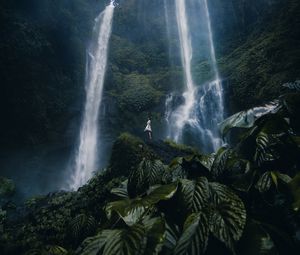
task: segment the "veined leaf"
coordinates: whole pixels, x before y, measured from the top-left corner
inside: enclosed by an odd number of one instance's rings
[[[165,167],[163,163],[159,160],[151,160],[143,159],[142,161],[136,169],[134,169],[129,177],[128,182],[128,192],[131,197],[142,194],[151,186],[157,184],[161,184],[163,176],[165,171]]]
[[[209,222],[207,216],[200,212],[198,213],[194,213],[188,216],[184,224],[183,232],[174,250],[174,255],[182,255],[186,254],[193,255],[203,254],[205,252],[207,245],[209,233]]]
[[[174,249],[180,236],[180,232],[178,226],[174,224],[170,224],[166,222],[166,236],[165,243],[164,245],[167,249],[172,250]]]
[[[260,177],[256,185],[254,186],[262,193],[267,191],[271,188],[272,182],[277,188],[278,186],[278,180],[280,180],[285,183],[289,183],[292,179],[287,175],[279,173],[281,172],[275,171],[267,171]]]
[[[132,226],[122,229],[104,230],[100,232],[97,236],[90,238],[84,241],[86,245],[82,252],[79,254],[84,255],[95,255],[99,254],[106,255],[116,255],[114,254],[123,255],[138,255],[142,254],[143,247],[145,236],[145,231],[144,227],[140,224],[136,224]]]
[[[196,180],[196,181],[184,179],[181,180],[179,186],[178,194],[181,205],[184,209],[186,211],[190,213],[191,212],[198,212],[202,209],[207,205],[208,198],[209,196],[208,181],[205,177],[201,177]]]
[[[52,255],[66,255],[68,254],[67,249],[66,251],[63,247],[56,245],[50,245],[52,246],[47,246],[45,250],[47,254]]]
[[[225,135],[230,129],[235,127],[244,128],[249,128],[253,126],[256,120],[265,115],[270,113],[274,113],[278,111],[279,107],[279,103],[278,101],[274,101],[260,107],[255,107],[248,110],[239,112],[231,116],[223,121],[220,125],[220,127],[221,133]]]
[[[209,221],[214,223],[210,225],[210,230],[214,236],[224,243],[232,250],[234,250],[233,245],[233,241],[237,241],[241,238],[246,221],[246,211],[243,203],[239,197],[230,189],[226,186],[218,183],[209,183],[211,196],[210,198],[213,210],[210,211],[210,216]]]
[[[218,150],[218,151],[213,162],[211,169],[212,176],[216,179],[219,176],[225,171],[227,161],[231,154],[231,150],[223,147]]]
[[[256,150],[254,158],[258,165],[261,166],[264,162],[268,162],[276,160],[278,157],[277,153],[272,149],[272,147],[276,142],[272,136],[267,134],[263,132],[260,132],[256,139]]]
[[[128,180],[124,180],[126,181],[122,182],[121,186],[117,188],[113,188],[111,191],[111,193],[121,198],[127,198],[129,197],[128,194],[127,188]]]
[[[82,237],[85,237],[92,233],[96,229],[97,223],[93,216],[89,216],[85,214],[79,214],[71,220],[70,225],[70,233],[73,238],[78,239]]]
[[[164,185],[160,186],[155,189],[148,195],[142,198],[126,199],[109,203],[106,207],[106,211],[108,218],[112,218],[111,217],[112,212],[116,212],[128,225],[132,225],[138,222],[146,212],[152,208],[157,203],[162,200],[167,200],[171,198],[175,193],[177,189],[177,183],[171,183],[173,184]]]

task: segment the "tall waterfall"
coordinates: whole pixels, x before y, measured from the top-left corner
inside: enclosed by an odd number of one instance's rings
[[[180,43],[181,57],[182,64],[184,72],[184,79],[186,90],[183,95],[184,99],[184,103],[180,107],[174,111],[170,117],[172,119],[171,124],[172,125],[171,132],[171,137],[177,141],[181,139],[182,132],[185,125],[189,122],[193,121],[191,118],[193,107],[195,104],[195,94],[194,96],[195,89],[194,82],[192,76],[191,67],[191,63],[193,55],[193,51],[191,41],[190,34],[187,17],[186,6],[185,0],[175,0],[175,6],[177,23]]]
[[[101,105],[104,81],[106,69],[108,52],[109,41],[111,33],[114,10],[115,5],[114,0],[111,0],[110,4],[106,7],[104,11],[99,14],[95,21],[94,29],[94,33],[90,47],[88,51],[88,57],[85,88],[86,94],[86,98],[82,121],[79,138],[79,144],[76,152],[73,169],[74,170],[70,185],[70,189],[76,189],[86,183],[88,179],[90,179],[93,171],[97,170],[98,162],[98,149],[100,141],[99,132],[99,112]]]
[[[213,72],[213,79],[203,84],[196,86],[193,79],[192,70],[193,48],[190,31],[186,6],[189,0],[175,0],[177,22],[181,52],[181,58],[184,75],[185,90],[183,95],[184,102],[170,113],[170,97],[167,98],[166,105],[166,115],[169,133],[169,137],[178,142],[184,142],[184,133],[187,131],[192,134],[193,140],[200,144],[203,151],[210,152],[214,151],[223,144],[219,134],[218,125],[224,118],[224,105],[222,85],[217,66],[210,16],[207,0],[199,0],[199,7],[204,8],[206,27],[207,40],[209,45],[210,53],[209,51],[211,67]]]

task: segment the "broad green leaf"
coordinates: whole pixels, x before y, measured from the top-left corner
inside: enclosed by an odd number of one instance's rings
[[[52,246],[47,246],[45,250],[47,254],[52,255],[66,255],[68,254],[67,250],[60,246],[56,245],[50,245]]]
[[[228,247],[234,251],[233,242],[239,240],[242,235],[243,231],[246,221],[246,211],[243,203],[239,197],[230,189],[226,186],[218,183],[209,183],[210,193],[210,208],[212,208],[209,212],[210,216],[208,221],[214,223],[209,225],[211,233]]]
[[[260,177],[255,187],[262,193],[268,191],[271,187],[272,183],[273,184],[277,187],[278,187],[278,180],[280,180],[285,183],[289,183],[292,179],[287,175],[279,173],[281,172],[275,171],[267,171]]]
[[[262,193],[268,191],[270,188],[272,183],[272,179],[270,174],[269,172],[265,172],[259,179],[256,185],[255,186],[259,191],[260,192]]]
[[[212,176],[216,179],[218,177],[224,172],[226,168],[226,164],[231,154],[232,153],[230,149],[227,149],[223,147],[219,149],[215,156],[211,169]]]
[[[204,166],[209,170],[211,170],[211,168],[213,164],[215,158],[215,154],[213,153],[214,154],[206,155],[202,155],[199,157],[197,157],[203,166]]]
[[[279,104],[278,101],[274,101],[260,107],[255,107],[251,109],[244,111],[239,112],[229,117],[223,121],[220,125],[220,127],[221,133],[225,135],[230,129],[235,127],[242,128],[249,128],[253,126],[256,120],[263,116],[272,112],[272,113],[277,112],[279,108]]]
[[[140,224],[136,224],[132,226],[122,229],[103,230],[96,236],[89,238],[85,240],[83,246],[84,246],[83,250],[79,255],[96,255],[100,254],[105,255],[138,255],[142,254],[143,250],[143,245],[145,237],[145,231],[144,227]]]
[[[107,241],[117,234],[119,230],[115,229],[116,230],[103,230],[98,234],[96,236],[90,237],[85,239],[81,246],[82,246],[82,250],[80,253],[80,255],[97,255],[102,249]]]
[[[124,180],[126,181],[122,182],[121,186],[117,188],[113,188],[111,191],[111,193],[121,198],[127,198],[129,197],[128,194],[127,188],[128,180]]]
[[[256,140],[256,150],[254,158],[255,162],[260,166],[265,162],[268,162],[276,160],[278,157],[277,153],[273,150],[272,151],[272,147],[276,142],[271,135],[269,135],[263,132],[260,132],[257,137]]]
[[[132,171],[129,177],[128,182],[128,194],[132,197],[137,196],[135,195],[140,195],[147,191],[148,188],[156,184],[161,184],[165,171],[165,167],[163,163],[159,160],[151,160],[143,159],[142,161],[137,168]]]
[[[171,198],[175,193],[177,189],[177,183],[171,183],[173,184],[164,185],[160,186],[155,189],[148,195],[142,198],[126,199],[109,203],[106,207],[106,211],[108,218],[111,218],[112,212],[116,212],[128,225],[132,225],[139,221],[142,217],[147,211],[152,209],[155,204],[162,200],[167,200]]]
[[[186,211],[189,212],[198,212],[204,208],[207,204],[208,198],[209,196],[208,181],[205,177],[201,177],[196,180],[192,180],[182,179],[180,182],[178,192],[180,206]]]
[[[178,226],[174,224],[168,223],[166,221],[166,237],[164,246],[171,251],[174,249],[180,236],[180,232]]]
[[[96,229],[97,223],[93,216],[88,216],[85,214],[79,214],[72,219],[69,226],[71,236],[75,239],[77,239],[88,236],[90,234]]]
[[[187,254],[192,255],[204,254],[206,249],[208,240],[209,232],[209,221],[207,217],[204,213],[198,212],[200,213],[194,213],[188,216],[184,224],[183,232],[174,250],[174,255],[183,255]]]
[[[104,247],[102,255],[116,255],[114,254],[123,255],[138,255],[143,254],[143,247],[145,236],[145,231],[144,227],[140,224],[136,224],[132,226],[125,229],[119,230],[118,230],[108,239],[107,240]]]
[[[281,172],[276,172],[276,174],[278,178],[279,179],[283,181],[285,183],[290,183],[288,182],[292,181],[292,179],[289,175],[283,174],[279,173]]]

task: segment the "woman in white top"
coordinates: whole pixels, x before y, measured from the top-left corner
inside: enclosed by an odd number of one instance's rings
[[[144,132],[147,132],[150,140],[152,139],[152,131],[151,124],[151,120],[152,119],[148,118],[147,124],[144,130]]]

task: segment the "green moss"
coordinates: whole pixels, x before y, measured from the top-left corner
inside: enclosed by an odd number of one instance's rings
[[[15,186],[13,181],[9,179],[2,177],[0,177],[0,198],[3,197],[9,197],[13,195],[14,195],[15,191]]]
[[[135,167],[139,164],[143,157],[149,157],[153,154],[144,142],[140,139],[128,133],[122,133],[115,142],[113,146],[112,151],[110,162],[110,170],[113,176],[128,176],[129,172]]]
[[[182,144],[175,143],[174,141],[170,139],[167,139],[163,142],[166,144],[175,149],[185,153],[192,154],[199,154],[199,152],[196,148]]]

